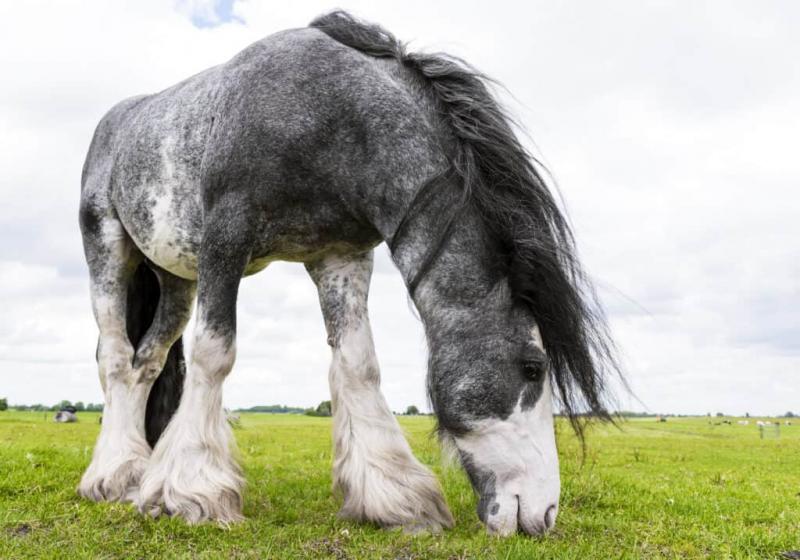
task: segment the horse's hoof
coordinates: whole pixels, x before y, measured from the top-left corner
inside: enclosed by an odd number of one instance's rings
[[[100,468],[102,461],[93,461],[83,476],[77,490],[78,494],[87,499],[97,502],[105,501],[110,502],[136,502],[138,495],[139,482],[147,464],[147,459],[139,456]]]
[[[187,448],[179,445],[157,449],[141,481],[137,505],[140,512],[153,517],[164,515],[181,518],[190,524],[215,522],[224,526],[243,520],[241,491],[244,482],[238,467],[230,457],[213,457],[207,453],[198,453],[191,447]]]
[[[140,498],[138,508],[141,513],[154,518],[164,515],[181,518],[189,524],[216,523],[222,526],[226,526],[244,520],[241,510],[242,502],[240,494],[232,491],[226,491],[210,495],[196,493],[190,494],[185,491],[179,491],[171,488],[165,490],[161,496],[155,495]]]
[[[408,534],[438,533],[453,526],[454,522],[436,478],[427,468],[415,461],[410,462],[397,472],[372,470],[367,472],[373,479],[369,485],[362,484],[358,490],[356,485],[338,483],[340,488],[350,490],[344,493],[344,503],[339,513],[340,517],[356,521],[370,522],[387,529],[401,529]]]

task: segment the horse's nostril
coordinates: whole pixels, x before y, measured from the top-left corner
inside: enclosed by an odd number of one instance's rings
[[[545,525],[548,530],[550,529],[555,525],[556,511],[557,510],[556,505],[551,505],[547,510],[545,514],[544,519]]]

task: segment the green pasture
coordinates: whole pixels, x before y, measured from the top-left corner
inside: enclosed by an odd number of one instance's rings
[[[0,411],[0,558],[326,558],[449,559],[472,558],[563,558],[588,559],[627,558],[782,558],[781,553],[800,549],[800,425],[780,426],[780,438],[760,439],[756,425],[714,424],[719,418],[670,418],[666,424],[643,418],[626,422],[619,427],[599,426],[589,431],[586,456],[565,424],[558,424],[563,487],[557,528],[545,537],[497,539],[486,535],[475,513],[476,500],[462,471],[442,464],[429,417],[402,417],[400,421],[418,457],[438,473],[457,523],[454,529],[439,535],[409,535],[336,519],[338,500],[331,492],[330,419],[291,415],[243,414],[236,435],[248,484],[245,499],[246,521],[228,529],[208,525],[191,527],[176,519],[143,518],[129,505],[92,503],[79,499],[74,490],[89,459],[99,427],[96,413],[80,413],[77,424],[53,424],[52,413]]]

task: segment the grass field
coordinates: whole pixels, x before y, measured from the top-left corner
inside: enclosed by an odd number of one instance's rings
[[[579,446],[565,425],[560,425],[559,445],[562,464],[561,510],[556,530],[539,540],[519,536],[504,540],[487,537],[475,514],[475,498],[461,469],[442,466],[438,446],[430,435],[432,420],[425,417],[400,418],[418,457],[440,475],[457,526],[444,534],[415,536],[337,520],[338,501],[330,492],[330,419],[289,415],[244,415],[236,434],[248,483],[245,501],[247,521],[228,530],[212,526],[190,527],[175,519],[144,519],[129,505],[89,503],[76,497],[75,487],[90,458],[98,427],[96,414],[80,413],[78,424],[56,425],[51,420],[52,413],[0,411],[0,558],[339,558],[583,558],[780,558],[783,551],[800,549],[800,426],[781,426],[781,438],[760,440],[756,426],[710,425],[707,418],[628,421],[619,429],[604,425],[591,431],[583,465]]]

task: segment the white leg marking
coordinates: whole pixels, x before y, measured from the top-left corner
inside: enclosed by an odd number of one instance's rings
[[[321,301],[333,347],[332,363],[329,374],[334,418],[334,488],[342,493],[344,501],[340,514],[346,518],[373,522],[386,527],[402,527],[411,531],[425,530],[436,531],[452,526],[453,522],[437,480],[431,471],[415,458],[396,420],[380,391],[380,375],[367,313],[367,293],[371,264],[371,256],[359,260],[329,259],[322,270],[311,271],[319,287]]]
[[[363,324],[342,338],[342,348],[335,350],[330,375],[334,412],[334,440],[335,444],[334,485],[343,493],[344,503],[340,514],[344,517],[370,521],[387,527],[401,526],[410,531],[423,530],[437,531],[452,526],[453,522],[437,481],[432,472],[415,458],[396,420],[379,389],[379,372],[368,324]]]
[[[239,468],[232,456],[233,437],[222,407],[222,384],[233,365],[235,357],[234,343],[206,328],[202,322],[198,322],[182,400],[175,415],[155,447],[150,463],[142,478],[139,505],[140,509],[156,516],[163,510],[172,515],[179,515],[190,523],[216,521],[225,524],[241,520],[242,499],[241,492],[244,482]]]
[[[132,367],[133,349],[128,339],[125,327],[124,307],[119,304],[121,294],[114,297],[98,292],[97,286],[93,286],[93,306],[100,333],[98,352],[99,375],[105,398],[103,422],[90,465],[85,472],[78,487],[78,493],[83,497],[97,501],[135,501],[141,475],[145,468],[150,454],[150,448],[145,439],[144,423],[146,403],[152,381],[148,383],[138,379]]]
[[[149,387],[135,383],[131,366],[132,349],[127,352],[120,352],[106,348],[101,353],[101,364],[110,360],[102,354],[113,351],[116,360],[127,360],[127,368],[111,372],[101,365],[101,376],[105,381],[105,401],[101,431],[95,446],[92,461],[83,476],[78,491],[82,496],[97,501],[135,501],[139,481],[148,461],[151,452],[144,435],[144,417]]]

